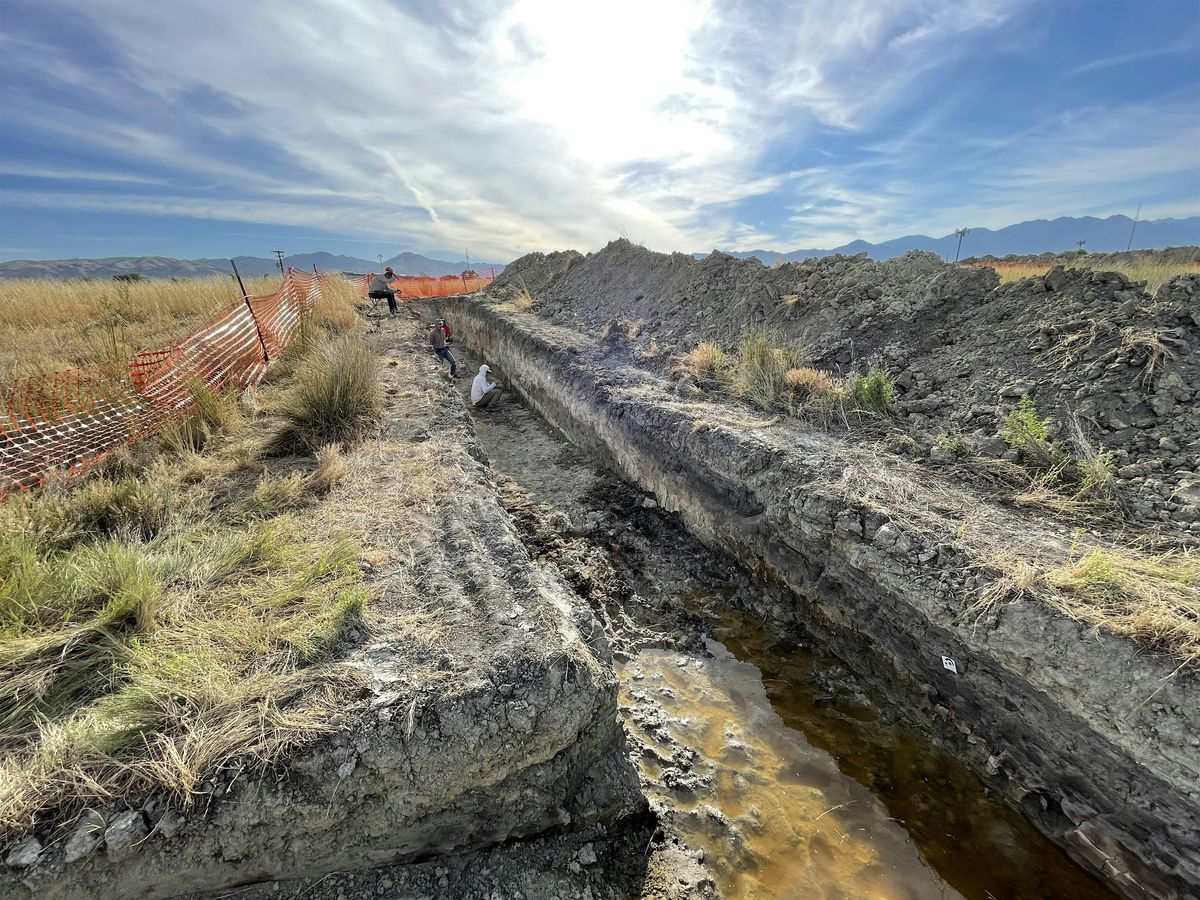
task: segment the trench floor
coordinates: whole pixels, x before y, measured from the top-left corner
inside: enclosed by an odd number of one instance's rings
[[[502,498],[534,558],[557,567],[600,617],[619,661],[621,710],[633,759],[658,822],[648,852],[664,847],[703,866],[722,897],[967,897],[982,900],[1112,897],[1109,892],[954,760],[911,730],[892,724],[885,703],[862,688],[849,670],[798,635],[773,635],[748,613],[751,593],[762,589],[725,554],[702,545],[652,499],[603,470],[508,391],[497,406],[473,413],[479,440],[488,455]],[[465,400],[479,362],[459,347],[454,351],[467,374],[456,383]]]

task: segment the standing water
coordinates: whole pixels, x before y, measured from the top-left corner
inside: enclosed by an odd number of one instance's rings
[[[508,506],[534,556],[558,567],[598,614],[619,657],[620,699],[633,758],[665,839],[679,840],[704,861],[724,897],[948,898],[1046,900],[1113,896],[956,761],[915,732],[888,723],[880,700],[868,696],[838,661],[791,644],[774,644],[755,620],[730,608],[756,588],[744,572],[691,537],[673,517],[643,503],[641,495],[603,471],[510,395],[496,408],[475,414],[476,429]]]

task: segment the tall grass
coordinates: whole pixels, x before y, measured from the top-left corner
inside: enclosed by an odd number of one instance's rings
[[[764,410],[810,419],[827,427],[837,418],[848,424],[852,418],[860,420],[885,415],[893,409],[896,401],[895,383],[883,369],[873,368],[866,373],[840,378],[828,372],[805,365],[807,350],[798,344],[782,342],[769,329],[750,329],[744,334],[736,353],[728,354],[715,344],[704,342],[676,360],[678,368],[695,376],[702,386],[719,388]]]
[[[805,353],[799,346],[779,343],[777,338],[768,330],[759,328],[748,330],[743,337],[735,360],[726,369],[728,383],[737,396],[764,410],[773,411],[786,410],[790,391],[787,381],[788,372],[800,366],[805,360]]]
[[[383,402],[378,357],[365,348],[357,337],[350,334],[313,349],[296,368],[295,377],[277,410],[282,424],[271,444],[275,452],[313,451],[327,444],[350,444],[362,438],[378,421],[382,412]]]
[[[46,816],[66,817],[86,805],[165,788],[182,807],[192,802],[205,780],[235,760],[251,768],[268,765],[291,747],[331,728],[328,719],[351,676],[330,662],[349,630],[360,626],[367,597],[361,584],[360,548],[347,538],[317,538],[291,515],[314,502],[346,475],[347,464],[336,447],[320,446],[308,465],[296,460],[266,473],[243,449],[265,421],[248,417],[230,397],[198,391],[194,420],[207,436],[203,447],[182,446],[143,465],[131,460],[73,485],[53,485],[0,505],[0,836],[25,830]],[[373,360],[351,337],[316,342],[309,351],[314,370],[298,372],[287,386],[263,389],[283,395],[312,434],[334,433],[345,439],[359,431],[363,409],[379,397]]]
[[[0,383],[26,375],[86,365],[123,362],[135,352],[166,346],[189,333],[217,311],[242,298],[236,281],[220,277],[200,279],[150,280],[137,282],[21,280],[0,281],[0,330],[7,338],[0,347]],[[324,281],[313,323],[337,331],[348,330],[357,322],[356,307],[359,301],[355,287],[338,277]],[[246,289],[253,294],[267,294],[279,288],[279,277],[246,279]]]
[[[7,380],[37,372],[123,360],[137,351],[166,345],[189,332],[217,310],[241,298],[236,282],[229,279],[215,278],[172,281],[104,282],[33,280],[0,281],[0,330],[7,336],[0,351],[0,379]],[[277,279],[253,279],[246,289],[265,294],[278,288]]]

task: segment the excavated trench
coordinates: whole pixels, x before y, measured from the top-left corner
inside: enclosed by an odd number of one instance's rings
[[[990,791],[957,760],[897,720],[887,701],[799,629],[774,635],[752,614],[778,586],[762,584],[726,553],[701,544],[673,515],[573,445],[510,392],[496,408],[475,413],[475,431],[501,490],[501,497],[533,559],[551,564],[592,607],[614,649],[620,681],[620,704],[631,755],[659,823],[653,842],[673,845],[711,873],[712,883],[694,881],[691,890],[728,897],[844,896],[1018,898],[1109,897],[1111,893]],[[480,360],[459,348],[459,359],[473,373]]]
[[[742,724],[714,727],[747,762],[742,777],[711,760],[714,739],[695,723],[709,695],[687,695],[666,677],[675,661],[660,665],[636,654],[654,648],[697,654],[688,684],[721,670],[721,646],[702,653],[698,635],[705,631],[767,676],[763,690],[785,727],[807,733],[796,708],[840,709],[844,701],[868,710],[839,718],[854,737],[804,739],[831,748],[844,769],[892,800],[881,807],[946,883],[941,889],[996,896],[1085,896],[1100,889],[1025,826],[1029,823],[1111,890],[1129,897],[1190,897],[1200,879],[1200,818],[1197,681],[1172,660],[1063,617],[1038,603],[1010,603],[984,621],[963,618],[963,603],[983,582],[979,562],[955,534],[954,519],[985,514],[991,526],[1045,552],[1063,552],[1053,523],[988,507],[950,485],[925,486],[925,472],[816,430],[761,421],[735,407],[680,398],[632,354],[607,341],[493,304],[452,299],[439,305],[466,347],[493,366],[531,409],[598,465],[638,488],[631,500],[617,481],[600,488],[608,507],[574,522],[563,510],[563,463],[555,456],[525,465],[534,445],[523,433],[491,439],[481,413],[475,421],[497,471],[535,469],[541,482],[524,502],[550,507],[559,534],[593,536],[608,521],[601,544],[632,533],[633,522],[671,512],[676,534],[696,537],[704,558],[751,572],[750,589],[721,581],[710,563],[686,570],[682,551],[669,539],[660,583],[600,591],[556,560],[576,592],[592,600],[623,663],[622,696],[631,733],[687,743],[679,755],[668,744],[647,750],[639,761],[645,790],[668,820],[691,823],[690,845],[734,896],[759,879],[799,879],[795,871],[769,873],[791,846],[801,868],[814,865],[828,839],[812,843],[790,824],[783,843],[750,841],[780,818],[754,807],[742,824],[721,809],[718,795],[681,797],[680,790],[733,785],[732,798],[746,793],[746,776],[767,777],[758,761],[776,756],[737,737]],[[868,801],[835,793],[799,818],[833,825],[841,857],[863,824],[843,826],[844,810],[867,811]],[[770,674],[805,647],[817,655],[792,661],[802,671],[812,666],[819,703],[786,694]],[[731,622],[694,626],[690,645],[675,626],[684,618],[742,610],[763,630],[729,629]],[[855,716],[912,727],[871,756]],[[970,879],[1021,877],[1034,870],[1080,881],[1043,889],[1027,882],[1000,893]],[[1018,848],[990,858],[966,839],[969,830]],[[914,778],[899,777],[885,762],[907,755]],[[512,509],[527,535],[541,518]],[[881,870],[916,872],[893,858]],[[987,810],[968,831],[971,808]],[[1005,836],[999,820],[1029,839]],[[824,674],[826,653],[836,661],[832,676]],[[911,895],[928,895],[927,887],[909,885]],[[749,708],[743,693],[730,708]],[[620,540],[607,556],[622,559]]]

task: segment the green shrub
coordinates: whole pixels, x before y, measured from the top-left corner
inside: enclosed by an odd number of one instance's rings
[[[1010,412],[1001,431],[1001,436],[1009,448],[1023,454],[1044,456],[1049,453],[1051,445],[1049,433],[1050,417],[1041,418],[1032,400],[1027,396],[1021,396],[1016,408]]]
[[[874,367],[865,374],[856,374],[849,379],[846,386],[846,396],[855,411],[877,414],[885,414],[892,410],[896,401],[896,392],[894,380],[882,368]]]
[[[944,432],[939,434],[935,440],[938,445],[948,451],[957,459],[962,459],[974,454],[974,449],[961,433],[956,431],[948,434]]]

